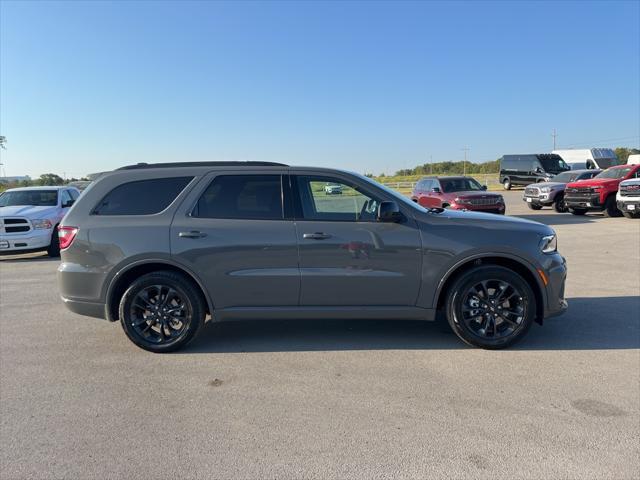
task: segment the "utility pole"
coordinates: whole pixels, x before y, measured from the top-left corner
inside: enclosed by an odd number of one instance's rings
[[[556,150],[556,141],[557,135],[555,127],[551,136],[553,137],[553,150]]]
[[[430,174],[433,175],[433,164],[432,155],[429,156],[430,160],[429,162],[430,164]]]
[[[469,147],[465,147],[462,149],[464,152],[463,171],[463,175],[466,176],[466,167],[467,157],[467,153],[470,149]]]

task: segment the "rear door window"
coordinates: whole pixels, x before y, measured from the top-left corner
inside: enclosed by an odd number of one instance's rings
[[[114,188],[100,201],[93,211],[93,215],[149,215],[158,213],[166,209],[184,189],[194,177],[170,177],[128,182]]]
[[[282,191],[282,181],[280,175],[217,175],[201,196],[193,210],[192,216],[202,218],[261,220],[283,220]]]

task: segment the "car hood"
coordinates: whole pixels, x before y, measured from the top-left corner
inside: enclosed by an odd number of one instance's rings
[[[0,217],[16,216],[27,217],[31,219],[45,218],[49,216],[54,216],[57,211],[57,207],[51,206],[7,206],[3,207],[0,207]]]
[[[567,186],[574,187],[590,187],[600,185],[610,185],[612,184],[617,185],[622,179],[611,179],[607,178],[599,179],[593,178],[593,179],[574,182],[567,184]]]
[[[558,188],[563,188],[567,185],[565,183],[557,182],[540,182],[538,183],[532,184],[527,186],[527,188],[532,187],[540,188],[545,187],[560,189]]]
[[[631,179],[625,180],[620,183],[620,185],[635,185],[640,184],[640,178],[638,179]]]
[[[435,209],[424,213],[427,217],[423,217],[427,222],[429,217],[434,215],[441,219],[445,219],[458,223],[466,223],[470,226],[501,230],[507,229],[512,230],[527,231],[541,235],[547,235],[555,233],[552,228],[544,224],[530,220],[511,216],[469,211],[464,211],[449,209]]]

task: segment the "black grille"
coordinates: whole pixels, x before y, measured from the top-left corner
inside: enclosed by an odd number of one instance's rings
[[[535,197],[539,196],[539,189],[535,187],[526,187],[524,192],[526,196],[530,196]]]
[[[5,233],[16,233],[27,232],[31,230],[31,227],[28,219],[24,218],[3,218],[5,219],[0,219],[0,223],[4,223],[4,229]]]

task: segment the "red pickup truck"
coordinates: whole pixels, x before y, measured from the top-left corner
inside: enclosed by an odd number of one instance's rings
[[[583,215],[588,211],[602,211],[606,216],[613,217],[617,217],[622,215],[618,209],[616,203],[616,195],[620,182],[628,179],[640,177],[640,165],[618,165],[607,169],[591,179],[567,184],[565,191],[564,201],[570,212],[575,215]]]

